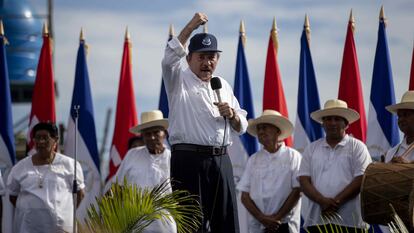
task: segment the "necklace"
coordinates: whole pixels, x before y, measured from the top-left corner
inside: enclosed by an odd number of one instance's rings
[[[37,167],[39,166],[34,166],[34,168],[35,172],[39,179],[38,180],[38,186],[41,190],[43,188],[44,184],[44,182],[45,178],[51,169],[51,164],[48,164],[48,166],[45,172],[44,171],[43,175]]]
[[[48,165],[47,169],[45,169],[46,171],[42,174],[39,169],[37,168],[41,166],[42,165],[37,166],[33,164],[33,165],[35,172],[39,179],[38,182],[38,186],[41,190],[43,188],[44,184],[44,182],[45,178],[49,172],[50,170],[51,172],[51,165],[53,161],[54,157],[47,165]]]

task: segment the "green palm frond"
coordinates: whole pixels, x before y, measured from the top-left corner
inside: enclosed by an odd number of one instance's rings
[[[85,220],[85,224],[79,227],[81,233],[138,233],[142,231],[155,220],[160,219],[168,222],[171,217],[176,222],[178,233],[184,233],[194,231],[200,225],[201,211],[195,196],[190,195],[185,191],[176,191],[170,192],[169,180],[167,180],[152,189],[147,188],[143,189],[136,186],[128,184],[125,179],[122,185],[116,183],[112,184],[110,191],[111,195],[106,195],[97,200],[96,206],[91,205],[88,211],[88,216]]]

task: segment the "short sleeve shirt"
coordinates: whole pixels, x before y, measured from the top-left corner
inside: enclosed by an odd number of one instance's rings
[[[16,210],[14,220],[15,232],[19,233],[32,232],[62,232],[66,231],[71,232],[73,229],[73,196],[72,191],[74,175],[74,159],[56,152],[53,162],[49,165],[34,166],[32,162],[32,156],[29,156],[18,162],[12,169],[8,177],[7,186],[10,195],[17,196]],[[78,190],[83,189],[85,187],[82,169],[78,162],[76,166]]]
[[[333,148],[326,142],[326,138],[322,138],[314,142],[307,146],[304,152],[298,176],[309,176],[313,185],[323,196],[333,198],[357,177],[363,175],[367,166],[371,163],[371,158],[365,145],[357,139],[347,135]],[[362,220],[360,206],[360,195],[342,205],[338,212],[342,219],[338,224],[344,226],[365,228],[366,224]],[[308,206],[303,206],[304,221],[304,226],[310,226],[327,224],[321,218],[321,210],[318,203],[309,200]]]
[[[240,181],[237,186],[237,189],[244,192],[248,192],[250,196],[255,203],[259,210],[268,215],[276,213],[282,206],[293,189],[300,186],[296,178],[300,167],[301,156],[299,152],[291,148],[281,145],[278,151],[274,153],[270,153],[264,149],[262,149],[251,156],[247,163],[246,168]],[[300,220],[300,201],[282,221],[289,224],[290,232],[299,232]],[[258,221],[252,218],[249,222],[249,229],[253,232],[261,232],[262,227]]]

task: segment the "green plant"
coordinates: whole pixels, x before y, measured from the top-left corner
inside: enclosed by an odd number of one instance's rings
[[[170,216],[176,223],[178,232],[181,233],[191,232],[197,229],[200,224],[201,212],[199,205],[195,197],[184,191],[176,191],[170,192],[169,180],[167,180],[152,189],[143,189],[136,186],[128,184],[125,179],[122,185],[115,183],[111,186],[110,195],[105,195],[101,198],[97,200],[96,206],[91,205],[88,211],[88,216],[85,220],[85,223],[79,227],[79,233],[137,233],[141,232],[155,220],[160,219],[163,221],[170,221]]]

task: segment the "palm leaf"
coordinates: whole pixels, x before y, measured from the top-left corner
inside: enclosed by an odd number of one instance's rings
[[[155,220],[160,219],[163,221],[170,221],[171,217],[176,223],[178,232],[181,233],[191,232],[197,229],[200,224],[201,214],[200,208],[195,196],[189,194],[185,191],[170,191],[169,180],[163,182],[152,189],[147,188],[143,189],[136,186],[128,184],[125,179],[122,185],[116,183],[112,184],[110,191],[111,195],[106,195],[97,200],[96,206],[91,205],[83,225],[79,227],[81,233],[140,233]],[[180,203],[191,203],[189,204],[178,204]]]

